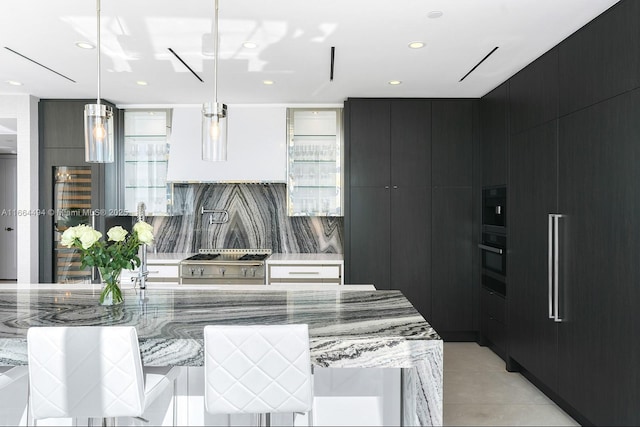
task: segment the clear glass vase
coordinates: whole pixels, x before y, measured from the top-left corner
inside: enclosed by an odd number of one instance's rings
[[[122,304],[124,301],[120,285],[120,276],[122,269],[118,268],[102,267],[98,267],[101,278],[102,288],[99,300],[100,305],[107,306],[112,306]]]

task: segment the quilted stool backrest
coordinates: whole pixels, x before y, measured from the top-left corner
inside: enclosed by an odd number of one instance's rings
[[[312,404],[312,388],[308,325],[210,326],[204,327],[205,355],[205,407],[208,413],[217,414],[298,412],[309,412]]]
[[[144,380],[136,330],[133,326],[88,327],[33,327],[28,330],[28,364],[30,380],[30,408],[34,419],[51,418],[82,417],[105,418],[123,416],[140,416],[144,408]]]

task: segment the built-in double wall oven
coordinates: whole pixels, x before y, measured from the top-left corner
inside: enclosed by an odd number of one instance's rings
[[[507,246],[506,235],[506,187],[488,187],[483,189],[482,200],[482,242],[478,245],[481,250],[482,268],[482,282],[483,286],[506,297],[506,250]]]

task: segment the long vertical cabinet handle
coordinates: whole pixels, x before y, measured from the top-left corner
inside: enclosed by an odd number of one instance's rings
[[[562,322],[559,312],[559,289],[560,288],[559,277],[559,219],[565,215],[557,214],[549,214],[549,318],[554,320],[554,322]]]
[[[555,222],[554,218],[554,214],[549,214],[548,217],[548,313],[549,319],[555,319],[554,307],[554,282],[555,278],[554,271],[554,261],[555,257],[554,250],[554,226]]]

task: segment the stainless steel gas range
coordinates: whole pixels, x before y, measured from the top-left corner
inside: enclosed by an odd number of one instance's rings
[[[228,285],[239,284],[265,284],[265,260],[272,253],[271,249],[200,249],[198,254],[181,261],[180,266],[180,284],[224,284]]]

